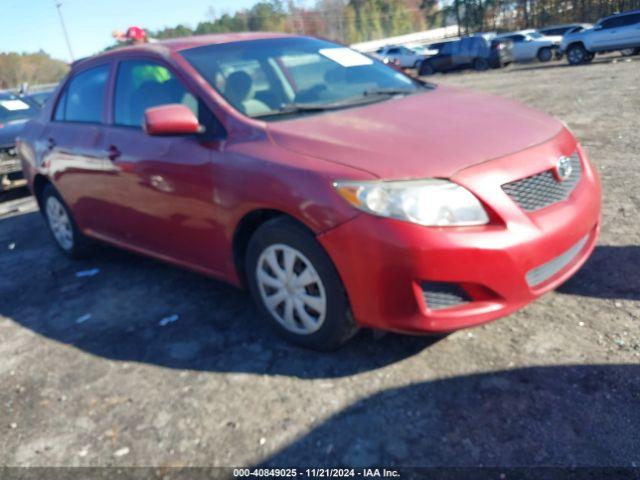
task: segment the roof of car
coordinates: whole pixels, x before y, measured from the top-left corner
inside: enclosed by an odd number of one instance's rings
[[[561,24],[553,25],[541,28],[538,30],[540,31],[559,28],[569,28],[578,26],[591,25],[587,23],[568,23],[566,24]]]
[[[293,35],[284,33],[264,32],[242,32],[238,33],[211,34],[176,38],[149,42],[144,44],[118,47],[99,54],[95,56],[80,59],[74,62],[73,66],[90,60],[117,55],[123,52],[150,52],[162,54],[167,54],[173,51],[178,51],[203,46],[264,39],[296,37],[300,35]]]
[[[601,20],[603,20],[615,17],[628,15],[631,14],[636,14],[640,13],[640,9],[636,9],[634,10],[625,11],[621,12],[618,12],[602,18]]]
[[[171,50],[177,51],[185,49],[214,44],[220,44],[244,41],[297,36],[283,33],[267,32],[242,32],[239,33],[212,34],[178,38],[174,39],[162,40],[154,44],[164,46]]]

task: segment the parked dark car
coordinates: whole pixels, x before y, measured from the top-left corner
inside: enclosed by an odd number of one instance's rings
[[[49,89],[32,92],[28,93],[23,98],[34,106],[39,109],[43,108],[46,102],[51,96],[54,90],[53,88],[49,88]]]
[[[419,75],[427,75],[439,72],[469,68],[481,71],[491,68],[500,68],[509,64],[513,61],[512,42],[505,39],[492,39],[481,36],[473,36],[445,43],[440,49],[438,54],[424,60],[421,64],[419,70]]]
[[[16,136],[22,132],[25,122],[37,113],[37,109],[32,106],[29,102],[24,101],[14,94],[10,92],[0,92],[0,192],[14,185],[23,178],[22,174],[20,161],[16,154],[15,142]]]
[[[579,32],[594,26],[592,24],[584,23],[569,23],[571,24],[556,25],[543,28],[539,29],[538,32],[544,35],[549,36],[563,36],[567,34],[572,33]]]

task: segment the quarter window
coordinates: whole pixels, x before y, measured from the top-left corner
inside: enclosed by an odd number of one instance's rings
[[[622,26],[627,26],[634,25],[640,22],[640,14],[630,14],[622,17]]]
[[[101,123],[103,118],[105,89],[109,72],[109,65],[103,65],[78,73],[72,77],[60,98],[54,114],[54,120],[59,121],[90,123]]]
[[[197,99],[187,91],[177,78],[165,67],[155,62],[143,61],[122,61],[119,66],[116,83],[114,113],[115,124],[123,126],[142,127],[145,111],[149,108],[157,106],[177,103],[185,105],[191,109],[198,118],[199,105]]]

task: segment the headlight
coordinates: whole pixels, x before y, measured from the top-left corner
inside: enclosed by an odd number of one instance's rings
[[[399,219],[426,226],[465,226],[486,224],[489,220],[487,213],[476,197],[463,187],[449,181],[437,179],[410,181],[365,181],[361,182],[343,181],[334,182],[334,186],[342,197],[351,204],[359,209],[374,215]]]

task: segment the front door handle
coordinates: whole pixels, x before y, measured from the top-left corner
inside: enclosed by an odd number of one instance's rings
[[[109,146],[109,147],[107,151],[107,155],[108,157],[112,162],[116,160],[121,154],[120,150],[114,145]]]
[[[48,150],[52,150],[55,148],[56,144],[55,140],[53,138],[49,137],[47,141],[47,148]]]

